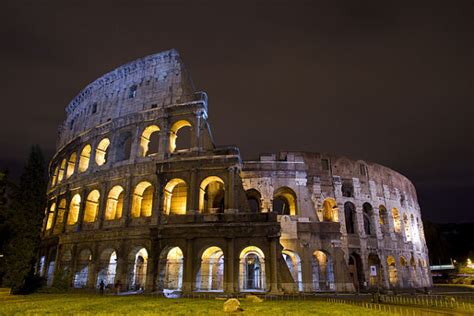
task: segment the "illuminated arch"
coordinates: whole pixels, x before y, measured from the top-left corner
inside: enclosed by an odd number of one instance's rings
[[[158,152],[158,144],[154,144],[156,145],[151,151],[149,147],[152,135],[152,134],[156,133],[160,131],[160,128],[156,125],[150,125],[145,128],[141,136],[140,143],[141,152],[140,157],[145,157],[150,154],[153,154]]]
[[[97,146],[96,151],[95,160],[98,166],[100,166],[106,163],[108,159],[108,152],[107,150],[110,144],[110,140],[107,138],[103,138],[99,143]]]
[[[58,174],[57,182],[60,183],[64,178],[66,170],[66,164],[67,162],[65,158],[64,158],[61,162]]]
[[[398,282],[398,275],[396,265],[396,261],[394,257],[392,256],[388,256],[387,259],[388,269],[389,277],[389,281],[391,286],[397,286]]]
[[[394,225],[394,229],[395,233],[400,233],[401,231],[401,222],[399,213],[397,208],[392,208],[392,216]]]
[[[296,252],[286,249],[281,252],[282,253],[284,260],[288,267],[295,283],[297,285],[298,291],[303,291],[301,261],[300,257]]]
[[[199,197],[199,208],[200,212],[210,213],[223,212],[224,206],[224,191],[225,193],[224,185],[224,181],[220,178],[216,176],[209,176],[202,181],[200,186]]]
[[[52,227],[54,218],[54,214],[56,209],[56,203],[52,203],[49,209],[48,213],[46,226],[46,230],[50,230]]]
[[[112,248],[108,248],[101,252],[99,259],[99,271],[97,277],[96,287],[99,289],[101,281],[104,282],[105,287],[113,287],[115,282],[115,278],[117,265],[117,260],[118,260],[116,251]]]
[[[315,250],[312,256],[312,268],[313,290],[316,291],[326,291],[335,289],[334,276],[333,263],[330,254],[324,251],[320,250]]]
[[[68,178],[73,174],[74,174],[76,162],[77,156],[76,152],[73,152],[69,157],[68,162],[66,174],[66,178]]]
[[[188,187],[185,181],[178,178],[174,178],[167,183],[164,189],[164,214],[177,214],[182,215],[186,214],[187,192]]]
[[[122,217],[123,204],[124,196],[124,188],[116,184],[109,192],[107,199],[105,217],[106,220],[116,220]]]
[[[181,248],[177,247],[167,248],[163,250],[160,256],[160,278],[162,282],[161,285],[165,293],[169,291],[181,291],[183,283],[183,268],[184,257]]]
[[[64,219],[66,208],[66,206],[67,202],[65,198],[62,198],[59,203],[58,210],[56,218],[56,227],[62,227],[62,226],[64,223]]]
[[[221,248],[213,246],[206,249],[203,253],[201,257],[201,263],[196,282],[199,290],[204,291],[223,291],[224,269],[224,254]]]
[[[172,125],[170,131],[170,143],[169,148],[171,153],[173,153],[176,149],[176,142],[178,137],[178,133],[181,128],[186,127],[192,127],[192,124],[186,120],[179,120]]]
[[[92,150],[90,145],[88,144],[86,145],[85,145],[81,152],[79,160],[79,168],[78,166],[79,172],[84,172],[88,169],[90,160],[91,150]]]
[[[59,170],[59,166],[56,166],[54,170],[52,175],[51,186],[54,187],[56,185],[58,181],[57,182]]]
[[[86,199],[84,214],[84,222],[89,223],[95,222],[97,218],[98,213],[99,203],[100,194],[98,190],[92,190],[88,195]]]
[[[323,211],[323,221],[339,222],[338,216],[339,214],[337,203],[334,198],[326,198],[323,202],[323,207],[322,205]]]
[[[239,283],[241,291],[264,291],[266,287],[265,266],[265,257],[263,252],[260,248],[253,246],[249,246],[242,250],[239,257],[240,261],[239,270]]]
[[[296,198],[296,194],[291,188],[287,187],[281,187],[275,191],[273,197],[273,212],[276,212],[281,215],[297,215]]]
[[[132,207],[131,216],[135,218],[140,217],[147,217],[151,216],[152,212],[153,200],[153,192],[154,188],[152,184],[146,181],[143,181],[136,185],[133,195]]]
[[[74,278],[73,283],[74,288],[84,288],[88,286],[89,272],[89,267],[92,261],[92,252],[88,249],[82,249],[79,253],[76,263],[76,270],[74,274]]]
[[[130,263],[130,270],[129,289],[134,290],[144,290],[146,285],[147,278],[148,264],[148,251],[144,248],[136,249],[131,252],[129,256]]]
[[[79,194],[75,194],[71,200],[69,207],[69,211],[67,223],[68,225],[72,225],[76,224],[78,220],[80,207],[81,201],[81,197]]]
[[[407,241],[412,241],[411,234],[411,229],[407,214],[403,214],[403,220],[405,235]]]

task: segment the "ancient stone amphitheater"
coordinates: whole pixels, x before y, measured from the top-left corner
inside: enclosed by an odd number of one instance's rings
[[[427,250],[416,192],[412,183],[401,174],[378,164],[320,153],[284,152],[262,155],[258,161],[243,161],[237,147],[219,147],[214,144],[209,124],[207,94],[196,91],[177,51],[170,50],[133,61],[98,78],[79,93],[66,108],[67,117],[60,127],[56,153],[51,162],[48,201],[37,268],[38,274],[45,276],[50,286],[59,274],[75,288],[96,288],[102,280],[107,287],[130,291],[191,293],[196,292],[260,292],[281,293],[351,291],[376,289],[425,287],[431,285]]]

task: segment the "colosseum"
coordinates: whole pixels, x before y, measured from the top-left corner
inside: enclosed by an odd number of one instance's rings
[[[257,161],[243,161],[237,147],[215,146],[208,120],[207,93],[197,91],[176,50],[170,50],[132,61],[102,76],[83,89],[66,107],[66,118],[59,128],[56,153],[51,161],[48,200],[36,273],[46,277],[49,286],[60,273],[73,288],[95,289],[102,280],[107,287],[128,291],[164,293],[220,292],[230,294],[245,292],[278,294],[328,292],[349,292],[379,289],[428,287],[432,285],[420,210],[413,184],[401,174],[379,164],[321,153],[287,152],[261,155]]]

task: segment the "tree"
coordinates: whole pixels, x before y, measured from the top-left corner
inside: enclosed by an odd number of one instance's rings
[[[12,237],[8,243],[5,255],[6,274],[5,277],[7,285],[11,287],[12,294],[26,294],[32,292],[37,284],[34,272],[35,261],[40,241],[40,235],[46,202],[47,174],[45,160],[39,146],[33,146],[23,172],[17,192],[15,192],[8,216],[7,223],[12,233]]]
[[[3,277],[5,273],[5,261],[4,257],[6,248],[11,236],[11,232],[7,223],[8,202],[9,203],[7,185],[8,187],[7,173],[0,170],[0,286],[2,283]]]

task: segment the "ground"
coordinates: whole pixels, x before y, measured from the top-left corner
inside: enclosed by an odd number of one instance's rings
[[[212,299],[169,299],[143,295],[129,296],[104,296],[89,294],[35,294],[27,296],[10,296],[7,289],[2,289],[0,293],[0,315],[35,314],[44,314],[48,313],[59,314],[105,314],[109,315],[114,314],[120,315],[127,314],[142,315],[146,314],[153,315],[223,315],[223,301]],[[383,315],[383,313],[351,305],[311,301],[266,301],[262,303],[253,303],[242,300],[243,315],[308,315],[317,313],[319,315]]]

